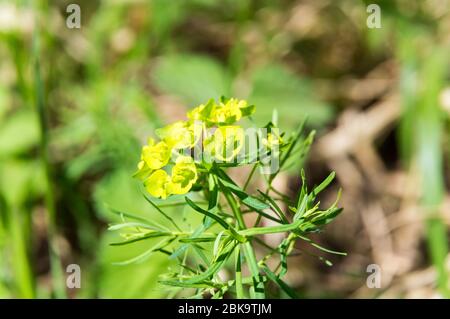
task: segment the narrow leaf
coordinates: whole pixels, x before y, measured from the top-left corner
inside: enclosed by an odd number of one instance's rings
[[[263,269],[266,273],[268,278],[278,285],[280,289],[282,289],[287,295],[293,299],[298,299],[298,296],[294,290],[281,279],[275,274],[266,266],[263,266]]]

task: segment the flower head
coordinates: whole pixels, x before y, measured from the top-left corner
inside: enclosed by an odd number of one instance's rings
[[[156,134],[162,139],[169,145],[170,145],[175,149],[180,149],[192,147],[198,140],[200,136],[200,132],[196,124],[183,121],[178,121],[163,128],[156,130]]]
[[[222,98],[218,105],[214,100],[209,100],[207,104],[202,104],[186,114],[190,120],[199,120],[205,122],[209,126],[231,125],[240,120],[242,117],[251,115],[255,110],[254,106],[248,104],[245,100],[241,100],[233,98],[229,99]]]
[[[145,180],[144,185],[148,193],[155,197],[164,199],[169,195],[167,189],[168,189],[168,185],[170,182],[170,178],[167,173],[164,170],[160,169],[153,172],[148,179]]]
[[[213,111],[212,117],[216,123],[221,124],[226,124],[224,125],[232,124],[240,120],[242,116],[241,107],[247,107],[247,102],[242,100],[238,100],[233,98],[224,103],[222,101]]]
[[[192,121],[201,121],[206,123],[210,121],[211,119],[211,113],[212,113],[214,109],[216,104],[214,100],[210,99],[206,104],[202,104],[194,108],[194,109],[187,113],[187,117]]]
[[[205,104],[200,105],[187,113],[188,121],[178,121],[156,130],[156,134],[161,139],[158,143],[152,139],[142,149],[140,162],[138,164],[138,170],[134,176],[142,180],[146,189],[152,196],[164,199],[173,194],[185,194],[191,190],[198,178],[198,172],[196,164],[191,156],[180,155],[172,162],[170,156],[184,151],[191,152],[196,145],[203,145],[204,150],[217,160],[224,161],[231,161],[241,150],[244,143],[244,131],[240,126],[232,125],[243,117],[251,115],[254,110],[254,106],[248,106],[247,102],[243,100],[221,98],[219,103],[212,99]],[[212,134],[208,135],[205,128],[212,128]]]
[[[267,134],[267,138],[263,138],[262,141],[263,145],[267,147],[267,148],[271,150],[277,148],[279,148],[283,143],[283,139],[280,135],[278,131],[279,130],[272,130],[272,132],[270,132]]]
[[[142,149],[142,159],[147,166],[149,168],[153,170],[158,169],[166,165],[170,158],[171,154],[171,150],[170,145],[163,141],[156,143],[153,139],[149,139],[148,145],[144,146]]]
[[[216,129],[213,135],[206,139],[204,143],[205,152],[211,155],[218,160],[226,162],[232,160],[241,150],[244,144],[245,137],[243,128],[236,126],[221,126]]]
[[[172,173],[171,182],[168,187],[170,194],[185,194],[190,190],[197,179],[197,170],[194,162],[192,158],[188,156],[179,156],[176,161],[175,165],[172,169]]]
[[[197,179],[197,170],[192,158],[188,156],[179,156],[176,161],[174,166],[172,168],[172,174],[169,176],[165,170],[159,169],[155,171],[143,182],[146,189],[152,196],[164,199],[168,196],[174,194],[186,194],[190,190]]]
[[[156,143],[151,137],[148,141],[148,145],[143,146],[142,148],[140,160],[137,166],[139,170],[133,176],[145,181],[153,171],[161,168],[166,165],[169,161],[171,154],[171,149],[168,144],[163,141]]]

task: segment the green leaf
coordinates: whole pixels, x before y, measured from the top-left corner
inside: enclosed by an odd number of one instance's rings
[[[297,205],[295,209],[294,221],[295,220],[297,220],[301,218],[308,211],[310,204],[312,195],[309,195],[308,193],[305,174],[304,169],[301,169],[301,174],[300,172],[301,177],[302,185],[300,193],[297,200]]]
[[[239,191],[234,190],[236,191],[230,190],[234,193],[239,197],[244,204],[251,208],[258,210],[263,210],[269,208],[269,206],[258,199],[247,194]]]
[[[179,242],[184,243],[192,243],[207,242],[211,242],[215,240],[215,237],[196,237],[192,238],[183,238],[179,240]]]
[[[144,261],[154,253],[165,247],[171,243],[175,238],[168,238],[161,241],[157,244],[151,248],[139,255],[130,259],[120,262],[114,262],[113,264],[118,266],[129,265],[129,264],[142,262]]]
[[[299,228],[302,224],[305,221],[301,220],[297,220],[296,222],[289,224],[276,226],[264,227],[255,227],[246,229],[239,231],[239,234],[245,237],[251,237],[265,234],[282,233],[295,230]]]
[[[314,247],[325,252],[338,255],[346,256],[348,254],[344,252],[335,251],[324,247],[314,242],[310,239],[306,237],[302,236],[298,236],[298,237],[307,242]]]
[[[322,183],[313,189],[313,192],[315,196],[325,189],[334,179],[335,177],[335,172],[332,172]]]
[[[219,199],[218,185],[217,184],[215,180],[213,175],[210,175],[208,176],[209,180],[209,192],[210,190],[208,205],[208,210],[211,210],[217,206]]]
[[[210,218],[205,218],[205,219],[204,223],[197,227],[195,231],[193,233],[189,238],[194,238],[198,237],[204,232],[208,229],[210,228],[213,223],[214,220]],[[188,243],[187,243],[182,245],[182,246],[178,248],[170,255],[169,259],[174,259],[178,257],[184,252],[185,252],[189,245]]]
[[[189,284],[193,284],[201,282],[214,276],[222,267],[228,259],[233,251],[237,244],[235,242],[228,244],[228,247],[223,250],[221,254],[217,257],[206,271],[196,276],[194,276],[182,281],[178,280],[173,280],[169,282],[175,285],[180,283]]]
[[[117,266],[112,263],[122,260],[126,260],[138,255],[150,248],[147,241],[138,242],[132,245],[122,246],[111,246],[110,243],[118,240],[118,234],[115,232],[105,232],[102,236],[99,247],[97,251],[96,267],[97,271],[85,271],[86,281],[85,289],[96,289],[99,298],[164,298],[167,293],[158,283],[159,276],[166,271],[169,266],[171,266],[171,261],[163,254],[156,254],[150,255],[147,259],[140,262],[126,265]]]
[[[343,209],[341,208],[334,207],[315,217],[311,219],[311,222],[315,225],[325,225],[329,223],[333,220],[341,213]]]
[[[35,112],[26,110],[19,111],[10,116],[5,122],[0,124],[0,158],[26,151],[33,147],[37,146],[40,139],[40,133],[37,116]]]
[[[248,99],[250,101],[258,107],[258,111],[254,116],[258,125],[261,127],[272,115],[273,106],[276,106],[279,114],[279,126],[292,130],[307,116],[310,120],[310,123],[315,126],[319,126],[323,125],[332,119],[333,111],[330,105],[320,100],[319,96],[315,94],[312,84],[308,79],[300,77],[290,71],[282,65],[272,63],[256,69],[252,75],[252,79],[253,85],[251,93]]]
[[[263,210],[269,208],[270,206],[256,198],[248,194],[238,186],[236,184],[233,180],[227,176],[222,170],[217,168],[216,170],[219,174],[219,181],[223,186],[227,188],[233,193],[246,205],[251,208],[258,210]]]
[[[169,230],[168,228],[153,220],[147,219],[149,218],[144,218],[134,214],[122,211],[117,210],[113,208],[109,207],[105,203],[105,205],[109,211],[116,215],[120,216],[121,220],[125,217],[141,222],[149,226],[154,226],[155,229],[160,229]]]
[[[142,235],[125,241],[113,243],[109,244],[112,246],[120,246],[125,245],[144,240],[152,238],[154,238],[166,236],[170,236],[173,234],[169,232],[162,232],[154,231],[156,232],[144,233]]]
[[[203,209],[198,206],[192,201],[187,197],[185,197],[186,201],[193,209],[202,214],[211,218],[217,222],[224,228],[229,231],[234,238],[238,241],[240,242],[244,242],[247,240],[239,234],[235,229],[219,216],[218,215]]]
[[[156,67],[153,74],[153,78],[156,84],[162,91],[178,96],[185,102],[192,105],[197,105],[206,101],[212,97],[218,97],[222,95],[230,95],[231,79],[224,66],[209,57],[198,55],[184,54],[182,55],[174,55],[163,57]]]
[[[132,228],[130,227],[143,228],[153,230],[155,230],[155,227],[151,225],[145,223],[137,222],[125,222],[127,223],[122,223],[114,225],[109,226],[108,229],[108,230],[113,231],[125,228]]]
[[[279,286],[279,288],[283,290],[287,295],[293,299],[297,299],[299,298],[296,292],[288,285],[281,279],[275,274],[266,266],[264,264],[263,269],[267,275],[267,277]]]
[[[196,211],[202,214],[211,218],[221,225],[223,228],[228,229],[232,228],[228,223],[219,216],[204,209],[203,209],[195,204],[195,203],[186,196],[185,199],[188,205],[191,207]]]
[[[242,281],[241,261],[241,255],[239,245],[235,252],[236,256],[235,269],[235,281],[236,293],[237,299],[241,299],[244,297],[244,293]]]
[[[273,209],[279,217],[284,224],[288,224],[289,222],[285,216],[282,210],[272,198],[259,190],[257,191],[269,202]]]
[[[196,283],[187,283],[182,281],[176,280],[160,280],[162,281],[157,281],[161,284],[171,286],[186,288],[192,288],[196,289],[203,288],[218,288],[222,286],[209,281],[204,281]]]
[[[279,278],[281,278],[286,274],[288,269],[287,258],[295,242],[295,240],[297,236],[295,233],[291,233],[288,237],[284,239],[280,245],[279,244],[278,249],[280,256],[280,263],[281,267],[280,269]]]
[[[152,205],[161,215],[174,225],[177,230],[181,231],[181,229],[172,218],[160,209],[149,197],[145,192],[146,191],[142,191],[146,201]]]
[[[242,116],[246,117],[244,116],[249,116],[256,112],[256,106],[254,105],[250,105],[244,108],[240,108],[242,115]]]

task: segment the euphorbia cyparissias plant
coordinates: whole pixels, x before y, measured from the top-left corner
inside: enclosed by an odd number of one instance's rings
[[[162,253],[178,261],[178,266],[170,272],[161,275],[161,283],[174,288],[174,295],[186,296],[186,291],[190,292],[191,297],[204,297],[221,298],[225,295],[238,298],[258,298],[273,297],[277,291],[267,291],[268,282],[273,282],[285,295],[295,298],[296,292],[283,280],[288,270],[288,257],[296,250],[295,241],[302,240],[327,253],[346,254],[323,248],[307,237],[309,233],[319,231],[343,210],[337,206],[337,201],[327,209],[320,209],[316,196],[334,180],[333,172],[319,185],[308,191],[303,170],[299,173],[302,185],[294,199],[276,189],[272,183],[279,173],[289,166],[301,163],[313,140],[314,132],[304,137],[302,124],[289,138],[280,132],[274,120],[262,128],[251,127],[246,129],[237,123],[246,118],[249,123],[256,108],[243,100],[221,97],[218,102],[212,99],[188,112],[186,120],[176,122],[156,131],[158,140],[150,138],[142,150],[138,169],[134,176],[142,182],[144,196],[151,206],[167,220],[166,225],[121,212],[123,223],[111,226],[112,230],[121,230],[125,240],[114,245],[123,245],[145,240],[151,242],[147,251],[136,257],[118,264],[126,264],[139,261],[155,253]],[[202,216],[201,222],[193,227],[185,222],[177,222],[178,217],[165,211],[166,207],[184,204]],[[243,166],[250,166],[250,172],[241,185],[230,177],[228,172],[230,168],[242,169]],[[265,180],[266,186],[251,193],[246,190],[258,171]],[[282,233],[284,238],[277,246],[271,246],[264,241],[264,235]],[[251,226],[248,218],[243,218],[250,214],[256,215]],[[276,267],[268,267],[268,260],[275,260]],[[327,264],[332,264],[322,256]],[[269,219],[271,226],[266,226]]]

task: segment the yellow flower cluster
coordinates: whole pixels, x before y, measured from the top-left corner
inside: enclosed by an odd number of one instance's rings
[[[172,153],[172,149],[177,145],[164,140],[157,143],[152,139],[149,139],[148,145],[143,146],[141,154],[141,160],[138,164],[138,170],[134,175],[144,181],[144,185],[147,191],[154,197],[160,197],[164,199],[171,194],[183,194],[188,192],[197,179],[197,171],[193,159],[188,156],[178,156],[172,168],[172,174],[170,177],[163,168],[168,164]]]
[[[206,128],[215,127],[214,135],[204,137],[203,144],[205,152],[222,161],[230,160],[241,150],[244,140],[244,131],[240,126],[232,125],[243,117],[251,115],[254,111],[254,106],[249,106],[246,101],[232,98],[228,99],[222,98],[218,104],[212,99],[187,113],[188,121],[179,121],[157,130],[156,134],[162,140],[158,142],[150,138],[147,145],[143,146],[137,172],[135,176],[143,181],[146,189],[152,196],[165,199],[168,195],[177,194],[185,194],[192,188],[198,177],[197,168],[191,156],[178,155],[174,163],[172,163],[171,175],[169,175],[166,168],[170,161],[172,154],[177,151],[194,147],[200,140]]]
[[[224,99],[222,98],[219,104],[215,104],[214,100],[210,100],[207,104],[203,104],[195,108],[187,114],[190,120],[199,120],[206,123],[208,125],[219,125],[217,126],[225,125],[229,125],[234,123],[240,120],[244,116],[249,116],[254,112],[255,108],[253,105],[249,105],[245,100],[239,100],[234,98],[228,99]]]
[[[262,141],[263,145],[267,147],[270,150],[274,149],[275,147],[278,148],[284,143],[282,138],[277,129],[277,131],[270,132],[267,134],[267,138],[263,138]]]

